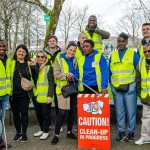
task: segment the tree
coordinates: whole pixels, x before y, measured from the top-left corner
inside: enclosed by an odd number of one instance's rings
[[[69,35],[74,31],[72,30],[74,25],[75,25],[76,20],[77,22],[78,15],[77,17],[75,8],[77,7],[74,7],[68,3],[66,7],[64,7],[61,13],[58,25],[58,30],[61,32],[62,38],[63,39],[65,43],[65,48],[69,37]],[[73,36],[73,35],[74,34],[70,35]]]
[[[142,20],[142,18],[140,14],[136,12],[133,8],[133,6],[129,7],[129,5],[123,12],[123,16],[116,22],[116,26],[114,27],[112,27],[114,31],[115,31],[117,35],[122,32],[124,32],[128,34],[132,39],[132,46],[135,47],[138,45],[138,38],[140,33],[139,30],[141,26]]]
[[[11,48],[10,39],[10,35],[9,37],[10,33],[10,30],[11,20],[14,12],[17,7],[19,7],[19,2],[16,0],[10,0],[12,1],[8,0],[1,0],[0,3],[1,14],[0,15],[0,21],[2,25],[1,29],[2,29],[4,37],[4,40],[8,43],[8,47],[9,51]]]
[[[46,31],[46,33],[44,42],[45,46],[47,44],[47,40],[50,35],[54,35],[55,33],[59,18],[60,13],[62,9],[62,6],[65,0],[54,0],[54,5],[52,9],[53,10],[48,9],[47,7],[42,4],[41,0],[22,0],[25,2],[30,3],[36,5],[45,13],[49,15],[51,19],[49,23],[48,24]]]

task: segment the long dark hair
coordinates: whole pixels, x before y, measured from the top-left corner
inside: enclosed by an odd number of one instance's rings
[[[21,48],[26,51],[26,55],[24,59],[24,61],[30,61],[30,55],[28,49],[25,44],[21,44],[19,45],[18,45],[15,51],[13,58],[15,60],[17,60],[17,55],[16,54],[19,48],[20,49]]]

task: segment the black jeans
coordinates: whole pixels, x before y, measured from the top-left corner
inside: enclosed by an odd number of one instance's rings
[[[41,131],[44,131],[42,132],[47,133],[49,129],[49,127],[51,123],[51,102],[50,104],[42,103],[38,103],[34,97],[33,102],[34,106],[36,113],[36,114],[39,124]]]
[[[55,109],[56,117],[58,114],[59,110],[58,106],[58,102],[56,92],[56,85],[55,83],[54,92],[54,97]]]
[[[28,113],[29,101],[29,97],[13,97],[10,104],[12,109],[13,117],[14,124],[16,129],[16,132],[19,133],[26,134],[28,125]]]
[[[58,135],[59,135],[61,126],[62,126],[66,113],[68,112],[67,121],[67,131],[72,131],[72,129],[74,121],[76,107],[77,95],[78,94],[75,94],[71,96],[70,99],[70,110],[60,109],[59,110],[58,114],[56,118],[55,130],[55,134]]]

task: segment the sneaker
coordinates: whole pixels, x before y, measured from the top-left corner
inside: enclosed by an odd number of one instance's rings
[[[67,133],[66,138],[75,139],[77,139],[77,136],[71,132],[69,133]]]
[[[28,141],[27,135],[26,134],[22,134],[22,137],[21,142],[23,142],[24,143]]]
[[[135,144],[140,145],[146,144],[150,144],[150,139],[149,141],[145,141],[143,138],[140,138],[139,140],[135,142]]]
[[[77,132],[79,130],[76,128],[75,127],[74,132]]]
[[[51,142],[52,145],[56,145],[58,142],[58,137],[56,136],[54,136],[53,140]]]
[[[6,146],[6,144],[2,138],[0,136],[0,149],[5,148]],[[12,147],[11,146],[11,145],[7,143],[7,149],[8,148]]]
[[[21,140],[22,134],[20,133],[16,133],[15,137],[13,139],[14,141],[18,141]]]
[[[126,137],[125,132],[119,132],[119,134],[116,140],[119,141],[123,141]]]
[[[129,131],[129,133],[125,139],[126,142],[133,141],[134,139],[134,133],[132,132],[131,134]]]
[[[5,148],[6,148],[6,143],[5,142],[2,144],[0,144],[0,149]],[[7,144],[7,148],[10,148],[13,147],[9,144]]]
[[[48,138],[49,134],[50,133],[43,133],[41,137],[40,136],[40,140],[44,140]]]
[[[62,128],[61,126],[60,133],[62,133],[64,129],[63,130],[63,126]]]
[[[43,133],[43,131],[40,131],[36,133],[35,132],[34,137],[38,137],[42,135]]]

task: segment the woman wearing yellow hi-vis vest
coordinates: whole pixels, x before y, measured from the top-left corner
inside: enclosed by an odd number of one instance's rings
[[[113,51],[110,60],[110,78],[112,93],[113,93],[114,103],[116,113],[117,125],[119,132],[119,134],[117,138],[117,141],[121,141],[123,140],[127,141],[131,141],[134,139],[134,135],[136,123],[136,117],[137,97],[136,89],[135,74],[135,69],[137,65],[139,60],[139,56],[138,55],[135,51],[131,49],[126,47],[126,46],[128,42],[128,35],[124,33],[122,33],[117,37],[118,50]],[[125,132],[126,130],[126,115],[127,117],[127,125],[128,135],[126,136]]]
[[[143,51],[144,55],[145,56],[141,57],[138,65],[136,69],[136,74],[137,92],[140,99],[143,104],[142,116],[141,121],[142,121],[141,130],[141,135],[140,139],[135,142],[135,144],[140,145],[146,144],[150,144],[150,43],[147,43],[144,47]]]
[[[99,93],[106,94],[107,92],[108,83],[109,77],[109,71],[108,67],[107,62],[104,56],[99,53],[97,52],[99,51],[94,50],[94,42],[91,40],[85,40],[83,44],[83,49],[84,55],[78,60],[79,74],[79,80],[81,81],[88,86]],[[78,87],[79,92],[85,94],[90,94],[95,93],[92,91],[81,83],[82,82],[79,82]]]
[[[61,56],[57,58],[54,64],[54,75],[56,79],[57,86],[56,87],[56,92],[58,100],[58,106],[59,110],[58,114],[56,118],[55,130],[55,134],[53,139],[51,142],[51,144],[57,144],[61,126],[62,126],[66,113],[68,112],[67,121],[67,133],[66,137],[69,138],[73,139],[77,139],[77,137],[72,133],[72,129],[74,121],[75,112],[76,106],[77,94],[74,94],[66,98],[63,97],[61,90],[62,87],[69,84],[69,85],[73,84],[77,87],[76,83],[75,83],[73,75],[77,77],[77,65],[76,60],[74,56],[76,51],[76,45],[74,42],[70,42],[67,47],[66,53],[62,54],[59,55]]]
[[[37,76],[36,83],[37,94],[36,103],[34,100],[34,105],[36,113],[40,128],[40,129],[41,130],[34,134],[35,137],[39,137],[40,135],[40,140],[44,140],[48,138],[49,134],[49,127],[51,123],[51,104],[53,100],[54,88],[54,82],[53,69],[49,61],[48,60],[47,54],[42,50],[38,52],[37,51],[36,59],[37,63],[35,67]]]
[[[27,48],[24,44],[20,44],[16,49],[16,51],[15,51],[11,65],[11,76],[12,90],[11,94],[12,98],[10,101],[11,106],[13,115],[13,119],[16,130],[16,134],[13,140],[18,141],[21,139],[22,142],[27,142],[28,140],[27,136],[28,118],[28,109],[30,98],[33,98],[31,97],[36,96],[36,92],[35,88],[31,89],[30,91],[26,91],[22,88],[21,83],[21,76],[29,80],[33,83],[32,76],[30,68],[30,62],[29,64],[30,58],[29,53]]]

